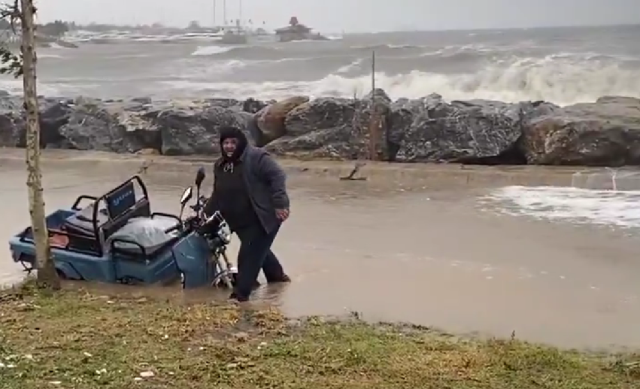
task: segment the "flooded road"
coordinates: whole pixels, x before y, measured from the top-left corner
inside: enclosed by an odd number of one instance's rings
[[[274,247],[293,280],[291,285],[261,288],[256,299],[281,306],[288,315],[340,315],[357,311],[367,320],[402,321],[442,328],[454,332],[473,332],[508,337],[514,331],[519,338],[570,347],[640,347],[640,300],[640,238],[624,231],[593,226],[551,222],[504,215],[487,208],[478,199],[495,188],[512,185],[570,184],[570,172],[559,170],[478,168],[370,165],[362,169],[369,181],[339,181],[338,176],[348,173],[349,164],[283,162],[289,171],[292,202],[292,218],[284,225]],[[101,194],[138,171],[142,160],[129,157],[58,152],[45,154],[45,194],[47,210],[69,206],[78,194]],[[22,151],[1,150],[0,169],[2,192],[0,238],[4,241],[29,223]],[[167,162],[157,157],[145,173],[153,211],[177,212],[180,193],[191,182],[198,164]],[[0,284],[19,280],[22,275],[4,248],[0,253]],[[198,298],[225,298],[211,291],[198,291]],[[206,188],[211,186],[211,177],[207,177]],[[237,241],[231,247],[235,254]]]

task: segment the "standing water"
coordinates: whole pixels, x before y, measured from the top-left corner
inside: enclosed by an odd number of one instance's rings
[[[367,320],[402,321],[445,328],[455,332],[477,331],[498,336],[509,336],[514,330],[519,338],[571,347],[623,345],[640,347],[638,287],[640,240],[614,228],[604,231],[587,223],[577,227],[571,218],[541,219],[509,216],[492,210],[532,208],[529,214],[551,213],[556,204],[574,203],[561,212],[575,212],[577,203],[596,201],[566,194],[585,192],[579,189],[509,187],[495,190],[501,182],[527,181],[530,176],[526,170],[517,175],[483,167],[469,173],[476,178],[484,176],[487,180],[452,179],[461,169],[435,166],[396,168],[372,164],[363,171],[371,180],[356,182],[341,181],[332,173],[339,164],[317,163],[314,169],[300,169],[289,163],[292,216],[283,227],[274,247],[293,279],[290,285],[260,288],[255,301],[280,306],[287,315],[342,315],[356,310]],[[101,194],[137,171],[141,161],[95,154],[45,152],[45,196],[48,210],[68,206],[80,193]],[[0,179],[4,184],[0,206],[4,222],[0,226],[0,239],[5,241],[29,223],[22,160],[0,159]],[[144,178],[150,190],[152,209],[176,213],[182,188],[191,184],[195,167],[184,163],[168,163],[150,168]],[[4,282],[18,281],[22,275],[6,251],[0,252],[0,279]],[[107,293],[167,293],[183,298],[181,291],[173,289],[105,286]],[[203,299],[223,299],[227,297],[204,289],[184,297]],[[535,170],[538,177],[559,177],[552,171]],[[528,198],[538,197],[544,205],[533,205]],[[3,150],[3,156],[13,155],[12,150]],[[236,241],[230,249],[235,254]]]

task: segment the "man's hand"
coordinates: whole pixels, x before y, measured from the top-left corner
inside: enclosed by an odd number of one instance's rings
[[[276,215],[279,220],[283,222],[289,218],[290,213],[289,209],[276,209]]]

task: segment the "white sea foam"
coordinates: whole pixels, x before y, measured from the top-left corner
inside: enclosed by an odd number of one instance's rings
[[[229,51],[236,47],[234,46],[200,46],[190,55],[195,56],[207,56],[224,53]]]
[[[540,219],[581,224],[590,224],[619,227],[634,228],[640,228],[640,190],[630,191],[597,190],[563,187],[536,187],[510,186],[496,190],[483,200],[496,203],[503,213],[516,216],[526,216]]]
[[[600,97],[608,95],[640,96],[640,70],[622,68],[617,64],[596,61],[588,62],[577,62],[562,56],[550,56],[540,59],[520,59],[508,64],[502,64],[482,69],[472,74],[444,74],[413,71],[407,74],[389,75],[382,73],[376,74],[376,85],[386,90],[392,98],[419,98],[435,91],[448,100],[478,98],[514,102],[528,100],[547,100],[561,105],[594,101]],[[295,94],[304,94],[315,96],[353,97],[354,93],[365,94],[371,87],[371,75],[349,78],[340,75],[361,64],[356,61],[339,69],[334,73],[316,81],[298,82],[235,83],[191,81],[167,82],[165,86],[185,91],[202,91],[240,98],[251,96],[258,98],[280,98]],[[211,46],[198,51],[193,55],[211,55],[212,50],[226,51],[232,48]]]
[[[6,91],[8,93],[14,95],[23,95],[23,84],[21,79],[5,78],[0,79],[0,90]],[[61,96],[59,88],[39,82],[37,86],[39,94],[43,95],[52,96]]]

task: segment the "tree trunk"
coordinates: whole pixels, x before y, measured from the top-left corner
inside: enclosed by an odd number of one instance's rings
[[[35,9],[32,0],[21,0],[21,14],[22,42],[21,49],[23,57],[23,72],[24,106],[26,113],[26,150],[27,182],[32,231],[36,250],[37,282],[41,287],[52,289],[60,289],[60,282],[51,256],[46,219],[42,183],[42,176],[40,162],[40,135],[36,81],[36,64],[34,18]]]

